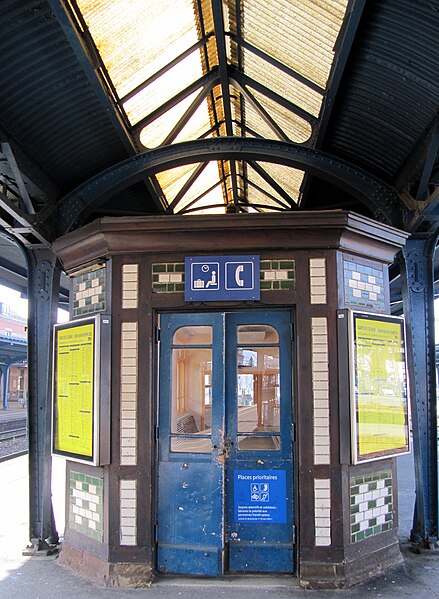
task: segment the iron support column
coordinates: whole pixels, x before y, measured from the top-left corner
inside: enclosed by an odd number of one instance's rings
[[[56,321],[58,304],[60,273],[60,268],[54,255],[48,248],[39,250],[27,250],[29,286],[28,355],[29,381],[28,417],[29,429],[29,490],[30,512],[30,540],[32,545],[24,553],[29,554],[40,554],[49,550],[51,545],[57,544],[58,538],[54,519],[51,494],[51,375],[52,337],[53,325]]]
[[[415,472],[416,497],[411,541],[425,547],[431,547],[438,541],[438,472],[437,427],[434,311],[434,257],[437,238],[437,234],[421,234],[410,237],[402,251],[401,265],[403,304],[407,327],[408,355],[408,362],[412,417]]]
[[[9,393],[9,385],[10,373],[10,369],[12,362],[8,362],[5,366],[4,375],[3,397],[3,409],[8,411],[9,407],[9,403],[8,399]]]

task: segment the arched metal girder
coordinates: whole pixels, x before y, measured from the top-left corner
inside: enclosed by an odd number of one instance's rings
[[[100,207],[113,195],[122,191],[131,185],[159,172],[187,164],[217,160],[246,160],[271,162],[306,171],[345,190],[368,207],[379,221],[403,228],[408,219],[407,211],[395,189],[363,170],[356,167],[348,162],[317,150],[293,143],[251,138],[222,137],[198,140],[165,146],[136,155],[110,167],[87,181],[62,199],[58,204],[55,228],[57,237],[84,223],[89,214]]]

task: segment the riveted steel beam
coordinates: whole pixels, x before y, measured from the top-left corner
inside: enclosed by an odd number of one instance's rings
[[[51,357],[53,325],[56,321],[60,275],[60,268],[56,258],[49,249],[43,250],[26,250],[29,272],[28,368],[29,374],[29,492],[30,509],[29,536],[32,545],[23,552],[27,555],[41,555],[47,553],[58,540],[58,535],[56,530],[51,499]]]
[[[408,239],[401,253],[401,268],[403,307],[407,325],[408,359],[414,449],[416,498],[411,541],[426,547],[432,547],[438,541],[438,481],[437,410],[434,315],[434,257],[438,234],[430,234],[416,235]]]
[[[113,166],[90,179],[59,201],[56,217],[57,235],[59,236],[84,223],[93,210],[100,208],[112,196],[148,176],[182,165],[215,160],[240,160],[273,162],[309,172],[342,188],[367,206],[374,214],[377,219],[389,224],[403,228],[408,220],[407,210],[394,189],[379,179],[356,167],[348,162],[317,150],[289,142],[277,142],[260,139],[231,137],[199,140],[166,146],[134,156]]]

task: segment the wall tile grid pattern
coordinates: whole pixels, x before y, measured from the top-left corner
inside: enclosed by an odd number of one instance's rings
[[[358,264],[351,260],[343,260],[345,305],[383,311],[385,310],[384,281],[384,275],[383,270]]]
[[[137,546],[137,480],[120,480],[120,544],[122,545]]]
[[[311,319],[312,359],[312,375],[314,442],[314,464],[330,464],[330,433],[329,410],[329,369],[328,340],[327,321],[326,317],[314,317]]]
[[[260,286],[261,290],[295,290],[295,262],[291,260],[280,259],[274,260],[262,260],[260,267]]]
[[[106,268],[104,267],[73,277],[72,300],[72,311],[74,317],[81,316],[105,310]]]
[[[69,488],[70,492],[69,503],[69,528],[103,543],[103,478],[89,476],[78,472],[70,471]]]
[[[122,268],[122,309],[137,309],[138,305],[138,274],[139,266],[136,264],[125,264]]]
[[[316,546],[331,546],[331,481],[328,479],[314,479],[314,502],[315,524],[315,542]]]
[[[327,300],[326,285],[326,262],[325,258],[309,258],[310,278],[310,304],[326,304]]]
[[[367,475],[352,477],[350,481],[350,493],[351,501],[350,512],[351,542],[353,543],[383,532],[393,528],[393,491],[392,476],[390,470],[386,470]]]
[[[138,385],[137,380],[138,374],[138,332],[137,323],[123,322],[121,326],[121,386],[120,409],[120,462],[122,466],[137,464],[137,391]]]
[[[156,263],[152,265],[152,287],[153,293],[163,293],[184,292],[184,277],[185,263]]]
[[[293,260],[277,259],[275,260],[262,260],[260,264],[260,286],[261,290],[290,290],[295,289],[295,264]],[[184,263],[156,263],[152,265],[152,283],[153,293],[164,293],[183,292],[185,280],[184,273],[185,267]]]

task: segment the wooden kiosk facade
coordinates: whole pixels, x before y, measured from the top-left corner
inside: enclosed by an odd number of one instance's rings
[[[302,587],[347,587],[401,561],[396,531],[398,522],[395,461],[390,452],[354,463],[351,447],[354,415],[350,412],[352,385],[346,321],[351,310],[378,316],[390,314],[388,268],[405,242],[405,233],[353,213],[333,211],[289,214],[175,217],[102,218],[57,240],[53,247],[72,279],[71,312],[73,322],[103,314],[111,332],[102,340],[99,351],[104,364],[96,376],[105,378],[95,399],[105,406],[96,417],[105,438],[99,440],[101,460],[68,460],[66,528],[60,561],[80,572],[111,585],[147,586],[160,571],[172,573],[175,556],[166,540],[161,542],[160,513],[160,493],[169,493],[169,511],[186,509],[165,480],[167,469],[160,470],[160,443],[168,443],[159,427],[160,405],[159,347],[163,340],[157,332],[164,315],[288,313],[291,324],[288,354],[291,383],[287,409],[291,462],[286,476],[285,497],[272,506],[280,515],[263,529],[288,532],[289,537],[280,537],[279,545],[289,544],[284,570],[298,577]],[[185,301],[185,259],[189,257],[259,256],[260,300]],[[239,533],[228,533],[225,522],[225,538],[220,540],[218,573],[245,570],[239,563]],[[187,454],[175,455],[175,479],[191,464]],[[208,500],[196,514],[196,507],[187,508],[197,520],[210,519]],[[222,446],[215,456],[215,465],[223,464],[231,447]],[[260,467],[269,472],[265,456],[249,468],[249,473]],[[225,488],[236,508],[237,485],[229,487]],[[263,539],[252,555],[265,557]],[[250,553],[255,542],[251,536],[245,544]],[[203,575],[201,558],[193,573]],[[223,511],[218,517],[223,521],[230,517]],[[401,445],[392,454],[408,451]],[[212,457],[217,447],[212,436]],[[276,539],[269,546],[275,551]]]

